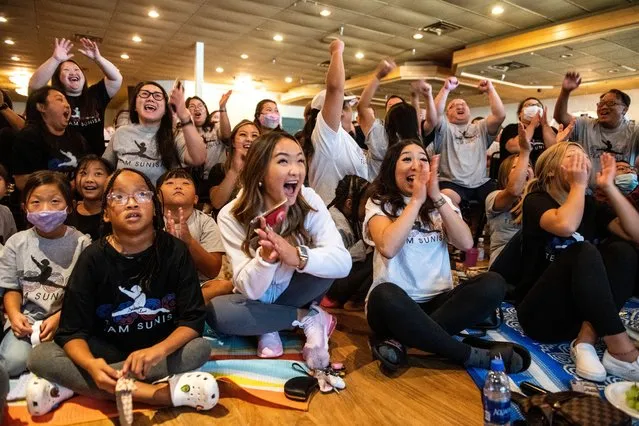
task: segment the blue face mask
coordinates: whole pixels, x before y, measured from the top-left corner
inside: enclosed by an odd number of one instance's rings
[[[639,181],[637,175],[633,173],[625,173],[627,174],[622,174],[615,177],[614,183],[624,195],[628,195],[630,193],[639,185]]]

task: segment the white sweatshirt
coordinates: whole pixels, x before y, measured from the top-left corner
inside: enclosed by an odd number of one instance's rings
[[[218,222],[227,256],[231,262],[235,289],[250,299],[272,304],[286,289],[295,270],[294,267],[278,262],[272,264],[263,260],[260,255],[261,250],[251,250],[251,256],[246,256],[241,247],[246,235],[247,229],[230,213],[238,201],[237,197],[225,206],[218,215]],[[304,226],[312,239],[309,249],[308,260],[305,269],[298,272],[309,274],[321,278],[341,278],[347,276],[352,266],[351,256],[344,246],[342,239],[323,201],[313,189],[302,186],[301,194],[314,210],[308,213],[305,219]]]

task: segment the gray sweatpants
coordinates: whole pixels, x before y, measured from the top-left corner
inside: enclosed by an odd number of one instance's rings
[[[31,353],[28,362],[28,367],[31,372],[52,382],[70,389],[78,394],[98,399],[114,399],[114,395],[99,389],[88,372],[74,363],[60,346],[53,342],[45,342],[35,347]],[[195,370],[209,360],[211,347],[205,339],[199,337],[190,341],[185,345],[151,368],[144,381],[149,383],[167,376]],[[90,350],[95,358],[104,358],[109,365],[116,370],[120,370],[128,354],[119,350],[114,346],[95,337],[91,337],[87,341]]]
[[[319,302],[324,295],[332,285],[333,279],[320,278],[307,274],[295,272],[292,277],[288,287],[271,305],[255,300],[251,300],[241,294],[234,294],[215,297],[208,305],[207,321],[212,329],[228,335],[256,336],[276,331],[293,329],[292,323],[297,319],[297,309],[307,307],[314,301]]]

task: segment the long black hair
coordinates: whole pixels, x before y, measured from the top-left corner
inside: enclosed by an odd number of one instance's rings
[[[136,100],[139,93],[143,86],[148,85],[152,85],[160,89],[164,97],[165,112],[161,119],[160,126],[155,136],[158,151],[164,168],[168,170],[179,165],[180,159],[175,144],[175,136],[173,131],[172,116],[171,109],[168,102],[168,96],[165,90],[158,83],[151,81],[145,81],[137,84],[134,90],[134,94],[130,100],[129,111],[131,123],[140,124],[139,115],[136,109]]]
[[[396,165],[404,148],[413,144],[420,147],[426,151],[422,143],[416,139],[409,139],[400,141],[394,145],[389,147],[385,156],[382,162],[378,176],[371,185],[370,197],[374,202],[380,206],[383,213],[392,218],[397,218],[406,205],[403,195],[397,185],[395,174]],[[429,212],[435,208],[432,201],[429,197],[420,208],[419,216],[423,224],[431,224]]]
[[[185,102],[185,105],[188,110],[189,105],[192,100],[198,100],[204,105],[205,111],[205,121],[202,127],[203,130],[207,132],[212,130],[213,129],[213,125],[209,119],[210,115],[214,113],[209,114],[209,110],[207,104],[198,96],[191,96],[193,97],[188,97]]]
[[[154,209],[153,226],[155,233],[153,248],[150,258],[146,261],[140,274],[131,279],[136,280],[146,293],[148,292],[152,283],[159,273],[160,269],[160,265],[163,260],[160,255],[168,239],[159,237],[164,228],[163,210],[161,202],[155,191],[155,187],[148,177],[140,171],[128,168],[123,168],[115,171],[108,181],[103,194],[102,203],[102,211],[105,212],[108,206],[108,196],[112,190],[115,182],[119,175],[124,172],[129,172],[134,173],[142,177],[149,190],[153,193],[152,201]],[[104,213],[101,218],[100,231],[101,236],[100,243],[104,248],[107,244],[107,236],[113,233],[112,228],[104,219]]]
[[[334,206],[343,213],[345,204],[348,199],[351,199],[351,214],[346,217],[357,240],[362,239],[362,229],[359,217],[359,206],[362,199],[363,198],[370,183],[365,179],[355,175],[347,175],[339,181],[335,191],[335,198],[328,204],[327,208],[329,209]]]
[[[389,143],[389,147],[401,140],[410,139],[415,139],[419,140],[419,134],[417,122],[417,111],[413,106],[405,102],[401,102],[394,105],[390,108],[386,115],[385,125],[385,129],[388,136]]]
[[[312,141],[311,137],[317,121],[317,117],[321,110],[314,108],[310,110],[308,119],[305,123],[304,127],[302,130],[302,134],[300,142],[308,165],[309,165],[314,155],[315,151]]]

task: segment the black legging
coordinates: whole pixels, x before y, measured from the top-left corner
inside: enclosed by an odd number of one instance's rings
[[[410,298],[403,289],[392,283],[384,283],[377,286],[370,293],[367,306],[367,319],[372,330],[381,338],[394,338],[405,346],[415,348],[445,357],[459,364],[464,364],[470,356],[471,348],[451,336],[482,321],[501,304],[505,295],[506,283],[498,273],[487,272],[465,282],[450,291],[441,294],[427,302],[417,303]]]
[[[633,247],[625,241],[612,240],[601,245],[599,249],[590,243],[586,242],[575,243],[562,251],[540,277],[517,307],[519,321],[526,334],[536,340],[547,342],[565,341],[576,337],[584,321],[590,322],[600,337],[617,334],[625,331],[618,314],[626,301],[632,295],[637,265],[637,255]]]
[[[372,252],[367,255],[365,260],[361,262],[354,262],[351,271],[347,277],[335,280],[326,295],[330,299],[339,303],[343,304],[349,300],[356,302],[363,302],[373,281],[373,254]]]

